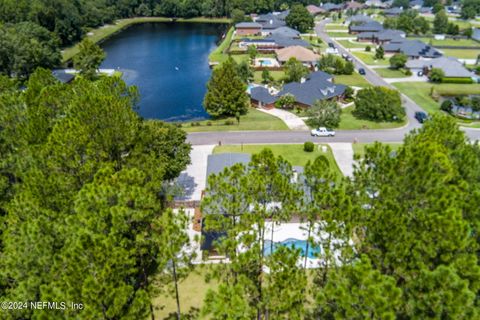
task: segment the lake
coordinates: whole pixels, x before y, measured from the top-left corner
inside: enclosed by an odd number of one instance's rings
[[[147,23],[134,25],[109,39],[102,44],[107,56],[100,68],[107,68],[120,69],[123,73],[123,79],[130,85],[135,85],[139,88],[140,96],[139,114],[145,118],[153,118],[168,121],[181,121],[202,119],[209,118],[202,105],[207,83],[211,73],[208,63],[208,56],[226,30],[226,25],[213,23]]]

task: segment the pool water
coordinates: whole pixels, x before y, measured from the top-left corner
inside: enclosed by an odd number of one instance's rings
[[[260,60],[260,64],[264,66],[271,66],[272,64],[273,63],[269,60]]]
[[[273,251],[275,251],[275,247],[282,246],[290,247],[296,249],[300,249],[300,255],[303,257],[307,256],[309,258],[316,258],[320,252],[320,247],[316,246],[309,245],[308,252],[306,255],[307,240],[301,240],[290,238],[280,242],[273,242]],[[271,254],[271,240],[265,240],[265,246],[264,250],[266,256]]]

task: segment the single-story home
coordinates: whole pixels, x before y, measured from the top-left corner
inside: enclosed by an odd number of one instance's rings
[[[447,57],[443,56],[438,58],[430,59],[419,59],[411,60],[407,61],[406,66],[410,70],[415,73],[421,71],[426,74],[433,68],[442,69],[446,77],[451,78],[469,78],[475,76],[472,72],[465,68],[463,64],[460,61],[453,57]]]
[[[472,39],[480,42],[480,28],[473,28]]]
[[[300,39],[289,38],[278,36],[273,36],[263,39],[250,39],[246,38],[240,40],[239,45],[238,43],[239,48],[245,49],[252,45],[256,47],[258,51],[270,51],[287,47],[294,46],[308,47],[310,45],[307,41]]]
[[[346,19],[346,23],[356,25],[374,21],[370,16],[362,14],[356,14],[358,15],[354,15]]]
[[[384,45],[383,48],[386,54],[394,54],[399,52],[403,53],[412,59],[417,59],[421,57],[426,58],[437,58],[443,55],[436,49],[430,45],[428,45],[423,42],[419,40],[396,39]]]
[[[364,4],[353,0],[349,1],[344,3],[344,9],[347,10],[357,10],[362,9],[366,6]]]
[[[325,10],[315,5],[309,5],[307,6],[306,7],[307,11],[313,16],[315,16],[322,13],[325,13]]]
[[[306,108],[312,106],[316,100],[322,100],[335,99],[343,96],[346,86],[341,84],[337,84],[333,83],[333,76],[327,73],[320,71],[313,72],[299,82],[294,82],[285,84],[282,90],[276,94],[271,94],[267,88],[261,87],[255,87],[250,90],[251,101],[254,106],[266,108],[273,108],[278,98],[288,94],[294,96],[298,107]]]
[[[412,9],[418,10],[423,7],[424,3],[424,1],[422,0],[412,0],[411,2],[410,0],[409,7]]]
[[[356,34],[362,32],[378,32],[382,30],[383,30],[383,25],[380,23],[376,21],[369,21],[371,22],[367,22],[359,24],[350,24],[349,27],[349,33],[354,34]]]
[[[382,0],[368,0],[365,2],[365,6],[371,8],[388,8],[391,6],[391,2],[387,1],[383,2]]]
[[[237,23],[235,26],[235,33],[238,35],[243,36],[256,35],[261,34],[262,30],[262,25],[258,23],[254,22],[240,22],[242,23]]]
[[[385,9],[383,12],[384,15],[388,17],[392,17],[399,16],[404,11],[402,7],[393,7],[395,8]]]
[[[272,37],[273,36],[277,36],[287,38],[297,39],[300,38],[300,32],[292,28],[284,26],[276,29],[271,32]]]
[[[375,43],[380,44],[388,43],[394,40],[398,40],[402,38],[405,38],[406,34],[404,31],[398,30],[388,29],[384,29],[384,30],[377,32],[362,32],[357,34],[357,41],[365,42],[366,41]]]
[[[280,49],[276,50],[275,52],[277,56],[277,60],[282,64],[286,62],[291,58],[295,58],[302,63],[311,65],[315,65],[318,60],[320,56],[312,51],[304,47],[300,46],[290,46]]]
[[[283,12],[277,13],[270,13],[262,15],[259,15],[254,21],[262,25],[262,35],[268,35],[274,30],[278,28],[286,26],[285,18],[288,14],[288,10]]]
[[[328,2],[320,5],[320,8],[326,12],[338,12],[342,10],[343,8],[344,7],[340,4],[336,4]]]

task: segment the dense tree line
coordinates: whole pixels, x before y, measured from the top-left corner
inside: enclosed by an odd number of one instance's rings
[[[478,144],[471,144],[450,117],[436,116],[420,129],[407,135],[402,146],[394,153],[390,147],[378,143],[368,148],[364,157],[355,168],[354,179],[338,179],[323,156],[308,164],[296,184],[290,163],[266,150],[254,156],[248,165],[239,164],[210,177],[203,207],[209,229],[226,232],[217,245],[219,252],[230,257],[230,263],[220,265],[212,274],[219,282],[218,288],[208,291],[203,312],[217,319],[475,319],[479,316],[478,302],[480,283],[480,267],[478,262],[480,181],[480,149]],[[309,272],[314,281],[307,282],[306,259],[300,258],[300,251],[292,247],[278,247],[274,254],[265,254],[272,245],[272,231],[279,223],[289,221],[294,216],[303,222],[309,245],[318,247],[319,267]]]
[[[166,207],[166,201],[171,198],[170,183],[189,163],[190,146],[185,143],[186,134],[176,127],[161,122],[142,120],[134,110],[138,96],[135,87],[128,87],[118,77],[102,77],[93,82],[80,77],[69,85],[59,84],[46,69],[38,69],[29,79],[24,90],[18,90],[16,83],[6,77],[0,77],[0,203],[0,295],[2,301],[64,301],[81,302],[86,307],[82,310],[33,310],[29,309],[2,311],[2,319],[30,319],[35,318],[62,319],[71,318],[94,319],[144,319],[151,313],[152,277],[158,274],[169,274],[168,264],[178,256],[178,248],[186,244],[183,214],[172,214]],[[175,258],[169,251],[175,249]]]

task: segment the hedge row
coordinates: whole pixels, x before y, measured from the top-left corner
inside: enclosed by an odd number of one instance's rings
[[[461,78],[449,77],[445,77],[443,78],[442,79],[442,83],[448,83],[465,84],[471,84],[475,81],[472,80],[472,78]]]

